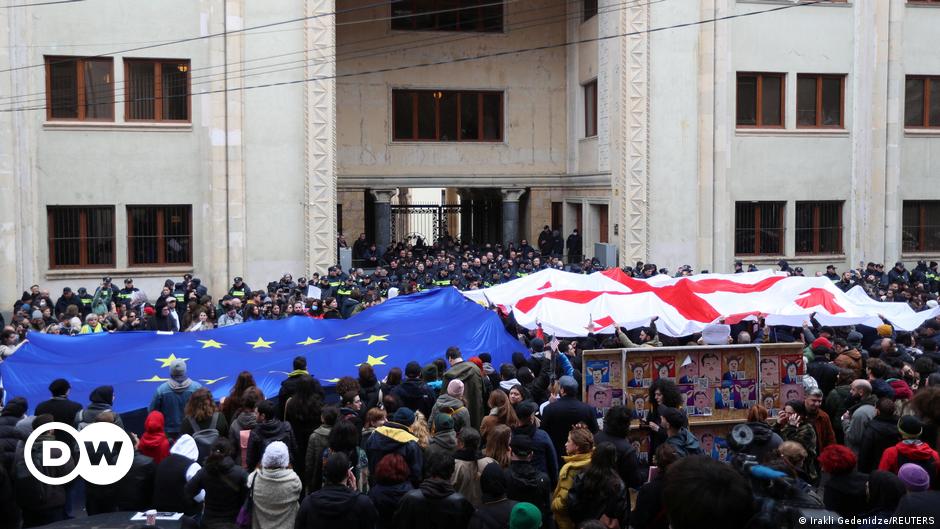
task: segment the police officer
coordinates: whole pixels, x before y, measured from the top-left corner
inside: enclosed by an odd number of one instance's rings
[[[139,289],[134,287],[133,280],[132,278],[126,278],[124,281],[124,287],[117,294],[116,298],[119,305],[129,306],[135,292],[139,292]]]
[[[93,296],[89,295],[85,287],[81,287],[77,289],[77,294],[81,304],[80,306],[80,310],[82,317],[81,319],[84,320],[85,316],[91,312],[92,308]]]
[[[251,290],[249,286],[245,284],[242,277],[238,276],[233,279],[233,283],[232,287],[228,290],[228,295],[239,298],[244,301],[248,296]]]
[[[446,268],[441,268],[436,275],[430,285],[435,288],[439,288],[446,287],[451,285],[452,277]]]

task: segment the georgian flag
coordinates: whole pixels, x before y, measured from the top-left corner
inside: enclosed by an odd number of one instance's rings
[[[658,331],[676,337],[701,332],[707,325],[723,319],[729,324],[764,317],[769,325],[801,326],[813,313],[821,325],[840,326],[858,324],[874,327],[882,323],[879,315],[885,316],[898,330],[914,330],[927,319],[940,315],[940,307],[916,313],[904,302],[885,303],[871,300],[859,285],[844,294],[826,277],[789,277],[784,273],[765,271],[737,274],[709,274],[678,278],[658,275],[647,280],[631,278],[617,268],[587,275],[547,269],[513,281],[482,290],[463,292],[466,297],[478,302],[485,302],[511,309],[517,322],[532,330],[540,324],[545,333],[565,337],[584,336],[590,333],[613,333],[615,325],[629,329],[647,325],[655,316]]]

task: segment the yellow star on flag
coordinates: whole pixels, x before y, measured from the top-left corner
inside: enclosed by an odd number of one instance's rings
[[[168,378],[162,378],[156,375],[155,375],[148,379],[142,379],[136,380],[139,382],[165,382],[169,380]]]
[[[256,341],[252,342],[247,342],[245,344],[252,345],[253,350],[255,348],[266,348],[270,349],[271,344],[275,343],[275,341],[266,341],[260,336]]]
[[[305,346],[314,344],[322,342],[323,338],[314,339],[308,336],[305,340],[301,342],[297,342],[297,345],[301,345]]]
[[[368,359],[361,364],[357,364],[360,365],[367,364],[371,366],[385,365],[383,360],[389,355],[385,355],[377,357],[373,357],[372,355],[368,355]]]
[[[353,334],[348,334],[344,336],[337,339],[338,340],[347,340],[362,335],[362,333],[351,333]]]
[[[375,335],[373,334],[366,338],[359,340],[360,341],[367,342],[368,346],[378,341],[387,341],[388,334],[384,335]]]
[[[331,379],[326,379],[327,382],[334,383],[334,384],[338,382],[339,382],[340,379],[338,378],[333,378]]]
[[[161,363],[161,367],[165,368],[171,366],[174,361],[179,360],[188,362],[189,358],[178,358],[174,356],[176,355],[172,353],[166,358],[155,358],[154,360]]]
[[[228,378],[228,376],[224,376],[219,378],[213,379],[200,379],[200,381],[205,383],[207,385],[211,385],[227,378]]]
[[[221,348],[226,344],[218,342],[213,339],[207,340],[196,340],[203,344],[202,348]]]

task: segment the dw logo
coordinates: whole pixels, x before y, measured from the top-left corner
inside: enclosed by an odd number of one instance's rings
[[[25,453],[30,454],[38,436],[50,430],[62,431],[67,433],[75,440],[79,450],[79,460],[74,469],[65,476],[57,477],[46,476],[36,466],[32,457],[26,456],[25,461],[28,471],[40,482],[50,485],[61,485],[67,483],[80,476],[88,482],[97,485],[107,485],[115,483],[124,477],[129,471],[133,463],[134,453],[132,440],[122,428],[110,423],[92,423],[80,431],[64,423],[53,422],[42,425],[31,433],[25,443]],[[47,467],[55,467],[67,464],[71,456],[70,447],[64,441],[48,440],[42,443],[42,466]]]

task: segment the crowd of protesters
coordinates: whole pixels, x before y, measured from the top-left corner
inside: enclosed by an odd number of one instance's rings
[[[37,526],[69,516],[72,505],[82,501],[87,514],[154,509],[185,514],[184,525],[207,527],[302,528],[339,527],[388,528],[590,528],[799,527],[809,516],[836,527],[840,515],[860,527],[886,527],[893,516],[940,516],[940,319],[930,318],[914,332],[897,332],[888,321],[876,328],[819,326],[811,317],[802,327],[769,327],[758,321],[729,326],[728,343],[793,342],[804,346],[804,399],[786,402],[776,417],[757,404],[748,411],[748,439],[731,436],[732,465],[710,459],[691,429],[676,383],[662,378],[649,387],[650,412],[642,422],[631,408],[615,405],[602,417],[581,399],[582,351],[601,348],[700,344],[701,334],[677,338],[658,335],[654,321],[638,329],[547,343],[539,331],[522,329],[503,313],[506,328],[520,339],[511,363],[494,366],[488,354],[465,359],[458,348],[449,348],[434,362],[393,367],[381,381],[367,363],[326,389],[307,368],[306,358],[297,356],[277,395],[263,395],[250,372],[242,372],[228,396],[218,400],[191,377],[183,360],[171,363],[168,380],[156,390],[143,431],[134,433],[135,457],[130,473],[114,486],[43,485],[24,470],[27,456],[41,467],[42,444],[58,438],[54,430],[40,436],[31,454],[24,454],[24,440],[33,429],[55,420],[81,428],[98,420],[123,425],[111,408],[115,393],[109,385],[96,388],[85,402],[71,396],[68,379],[49,381],[50,400],[35,404],[11,394],[0,414],[0,527]],[[478,288],[553,266],[586,273],[600,269],[592,259],[572,265],[531,248],[463,247],[445,241],[432,247],[396,245],[371,273],[331,268],[326,275],[293,281],[290,275],[254,291],[238,277],[217,304],[197,278],[168,282],[154,304],[128,282],[118,290],[107,277],[94,294],[65,292],[55,303],[37,286],[18,300],[12,327],[5,328],[0,354],[10,356],[26,331],[85,333],[142,329],[199,330],[257,319],[291,317],[347,318],[388,297],[434,287]],[[921,263],[909,273],[900,262],[890,270],[874,265],[840,274],[830,267],[825,275],[844,290],[860,284],[874,298],[904,300],[919,310],[937,303],[936,263]],[[627,434],[638,429],[650,438],[651,469],[642,463]],[[624,272],[641,277],[670,272],[640,262]],[[64,475],[70,467],[43,467],[47,475]],[[779,268],[797,276],[803,272],[781,261]],[[676,275],[691,275],[690,267],[680,267]]]

